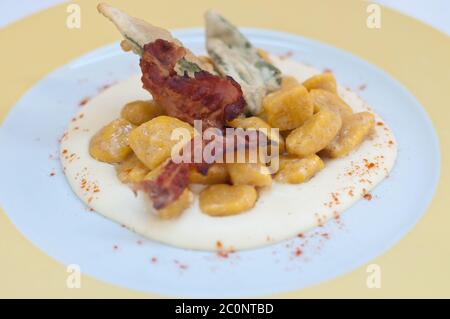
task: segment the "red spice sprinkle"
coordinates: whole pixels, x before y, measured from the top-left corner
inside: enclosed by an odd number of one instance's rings
[[[84,114],[82,113],[77,117],[80,119],[82,119],[84,116]]]
[[[113,250],[118,250],[118,245],[113,245]]]
[[[332,192],[331,195],[335,204],[338,205],[340,204],[340,200],[338,196],[340,194]]]
[[[97,90],[100,92],[101,92],[107,89],[113,85],[114,84],[107,84],[102,86]]]
[[[66,150],[65,148],[62,152],[62,154],[67,154],[68,152],[67,148]]]
[[[295,252],[294,253],[296,257],[297,257],[301,256],[303,252],[302,251],[300,248],[296,248]]]
[[[389,145],[393,145],[395,143],[391,140],[388,141]]]
[[[287,59],[293,56],[294,53],[292,51],[289,51],[285,52],[286,53],[280,55],[279,58],[283,60],[286,59]]]
[[[87,104],[89,102],[90,98],[91,97],[87,97],[83,99],[79,102],[79,106],[83,106]]]
[[[333,218],[337,221],[341,220],[340,219],[340,215],[338,211],[333,211]]]
[[[329,234],[327,233],[322,233],[321,236],[326,239],[330,238],[329,237]]]
[[[375,163],[371,162],[370,162],[366,159],[364,159],[364,163],[366,167],[366,168],[371,169],[375,167],[376,165]]]
[[[297,236],[300,238],[304,238],[305,237],[303,233],[299,233]]]
[[[227,251],[218,251],[217,254],[218,256],[224,258],[228,258],[229,256],[229,252]]]
[[[385,124],[382,122],[377,122],[376,124],[379,126],[383,126]]]
[[[56,173],[54,172],[52,172],[48,175],[52,177],[56,175]]]
[[[366,84],[362,84],[357,88],[361,91],[362,91],[366,89],[367,87],[367,85]]]
[[[221,241],[219,239],[216,243],[216,248],[218,249],[222,249],[223,247],[223,245]]]
[[[182,270],[185,270],[189,267],[185,264],[183,264],[178,261],[179,260],[174,260],[174,263],[178,265],[178,268]]]
[[[217,252],[217,256],[223,258],[227,258],[236,251],[233,250],[235,249],[231,249],[229,250],[225,250],[219,251]]]
[[[138,240],[137,243],[138,245],[142,245],[143,243],[143,241],[142,240]]]
[[[64,140],[66,140],[68,133],[69,132],[64,132],[60,139],[59,138],[58,143],[60,143]]]
[[[372,196],[364,187],[363,191],[363,195],[362,197],[367,200],[370,201],[372,198]]]
[[[152,263],[156,263],[157,262],[157,258],[156,257],[152,257],[151,260]]]
[[[322,71],[325,73],[332,73],[333,72],[332,69],[328,68],[326,68]]]

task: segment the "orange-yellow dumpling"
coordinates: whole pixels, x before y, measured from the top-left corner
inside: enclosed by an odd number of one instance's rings
[[[117,163],[123,161],[132,151],[128,144],[129,133],[133,130],[134,126],[127,120],[121,118],[113,121],[102,128],[91,138],[89,149],[90,155],[94,158],[99,161],[110,163]]]

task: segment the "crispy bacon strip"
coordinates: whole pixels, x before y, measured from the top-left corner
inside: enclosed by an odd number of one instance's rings
[[[145,180],[141,182],[138,188],[142,190],[149,195],[153,203],[153,207],[156,209],[162,209],[177,199],[183,192],[189,184],[188,173],[189,175],[190,164],[184,163],[174,163],[173,161],[169,160],[162,169],[162,171],[155,180]]]
[[[151,93],[156,102],[164,108],[167,114],[191,124],[196,120],[202,120],[204,129],[211,127],[223,128],[227,121],[234,119],[243,111],[245,103],[240,85],[230,77],[223,78],[199,69],[194,71],[193,78],[186,73],[182,75],[178,75],[175,69],[176,64],[186,56],[186,49],[173,42],[159,39],[145,45],[143,54],[140,63],[142,74],[143,87]]]
[[[208,169],[213,162],[223,162],[227,153],[235,153],[239,151],[246,150],[256,146],[260,147],[264,147],[268,145],[267,135],[262,138],[258,134],[257,145],[253,145],[247,135],[234,135],[230,136],[221,134],[216,136],[210,141],[206,141],[202,140],[196,144],[194,139],[185,147],[184,151],[189,150],[191,155],[188,163],[174,163],[171,159],[166,163],[161,172],[155,180],[151,180],[142,181],[138,189],[142,190],[148,194],[152,201],[155,209],[160,209],[167,206],[178,198],[188,186],[189,182],[189,170],[193,167],[203,174],[207,174]],[[217,147],[215,149],[217,152],[206,162],[202,156],[202,162],[198,163],[194,163],[194,152],[196,147],[204,148],[209,143],[216,143]],[[274,141],[268,141],[274,145]]]

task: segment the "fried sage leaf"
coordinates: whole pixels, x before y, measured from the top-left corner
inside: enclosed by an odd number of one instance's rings
[[[280,86],[281,80],[281,72],[273,65],[263,59],[249,41],[238,29],[219,14],[210,10],[205,13],[206,31],[206,47],[208,52],[216,67],[217,71],[223,75],[228,75],[232,77],[241,85],[247,105],[247,112],[254,114],[258,114],[261,110],[262,104],[262,100],[267,93],[277,90]]]
[[[131,48],[134,52],[140,56],[142,56],[144,45],[160,39],[175,43],[180,46],[183,46],[180,41],[174,38],[168,30],[154,26],[140,19],[132,17],[120,10],[105,3],[102,3],[97,6],[98,11],[112,22],[113,22],[124,38],[127,44],[127,47]],[[188,71],[195,69],[204,70],[214,74],[214,71],[211,66],[201,61],[190,51],[186,49],[187,53],[183,61],[184,65],[177,66],[176,71],[181,73],[180,75],[186,71],[190,76],[193,76],[192,72]]]

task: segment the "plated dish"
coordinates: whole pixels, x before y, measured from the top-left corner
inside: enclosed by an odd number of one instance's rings
[[[361,199],[371,200],[370,190],[387,177],[395,162],[397,144],[388,124],[352,91],[339,85],[331,72],[322,72],[293,60],[269,55],[261,48],[255,48],[239,30],[218,13],[208,11],[205,16],[207,56],[196,56],[165,30],[146,23],[105,4],[100,4],[98,10],[116,25],[124,37],[122,48],[139,54],[142,74],[112,86],[88,102],[83,109],[71,122],[61,144],[61,158],[65,173],[75,193],[92,209],[146,237],[182,248],[232,251],[264,246],[296,236],[333,218],[339,219],[342,212]],[[124,105],[114,102],[127,95],[131,99]]]
[[[64,271],[66,265],[77,264],[82,268],[84,293],[136,295],[136,290],[158,295],[214,297],[258,296],[300,289],[323,282],[312,291],[339,296],[344,286],[365,295],[367,289],[360,286],[364,269],[352,273],[336,282],[323,283],[371,262],[392,246],[410,230],[423,214],[433,195],[439,174],[439,148],[433,126],[423,107],[409,91],[380,68],[385,68],[403,80],[407,78],[417,84],[409,88],[422,99],[424,91],[417,91],[417,86],[439,97],[438,90],[421,79],[423,64],[402,72],[401,53],[387,56],[375,66],[348,52],[300,35],[304,31],[299,24],[293,34],[266,29],[239,28],[253,45],[268,51],[273,62],[290,60],[306,72],[300,82],[313,75],[332,69],[344,93],[349,90],[365,99],[395,135],[398,151],[395,165],[386,179],[370,191],[371,199],[358,200],[342,214],[319,227],[315,218],[311,217],[311,229],[294,237],[256,249],[247,249],[234,252],[218,251],[216,247],[203,251],[184,249],[146,238],[96,213],[74,194],[60,165],[61,137],[72,119],[77,122],[76,115],[103,96],[116,84],[122,85],[135,79],[129,90],[107,97],[110,107],[88,135],[84,149],[89,157],[89,140],[101,127],[120,117],[122,107],[131,101],[150,99],[149,92],[141,88],[139,59],[137,55],[123,52],[117,42],[98,48],[91,44],[104,41],[99,35],[85,28],[77,31],[87,41],[69,42],[66,50],[80,48],[87,53],[53,70],[38,71],[37,64],[29,63],[29,72],[42,77],[15,104],[0,127],[0,143],[7,151],[0,158],[0,199],[2,210],[13,223],[4,225],[9,248],[33,256],[33,264],[47,270],[49,276]],[[171,33],[197,56],[206,55],[204,28],[177,29]],[[359,40],[350,47],[327,37],[327,41],[359,53],[370,60],[370,46],[364,47]],[[283,206],[291,204],[293,211],[310,202],[309,198],[296,196],[297,201],[287,200],[291,195],[278,194]],[[48,26],[61,22],[60,10],[44,16]],[[294,185],[300,189],[316,181],[331,167],[327,162],[325,167],[306,183]],[[431,243],[430,238],[424,238],[416,233],[404,240],[408,243]],[[51,65],[58,54],[48,46],[48,55],[42,56],[42,62]],[[107,170],[113,180],[118,179],[113,165],[94,161]],[[18,94],[23,88],[18,80],[4,95]],[[31,20],[20,27],[23,38],[29,35],[25,30],[35,30]],[[162,230],[168,225],[174,226],[179,218],[161,220]],[[306,21],[327,25],[323,18],[305,16]],[[390,31],[382,29],[376,32],[387,40],[394,38]],[[392,248],[391,254],[401,257],[405,246]],[[6,264],[12,278],[23,278],[21,274]],[[152,211],[144,210],[140,221],[147,223]],[[117,183],[123,188],[119,194],[132,193],[128,184]],[[110,26],[108,21],[98,15],[99,28]],[[393,258],[380,258],[383,267],[393,264]],[[279,224],[284,227],[295,236],[295,225]],[[405,19],[398,18],[397,30],[405,27]],[[189,7],[190,13],[200,21],[201,14]],[[431,99],[423,99],[427,107],[436,108]],[[272,28],[284,29],[283,24],[274,20]],[[419,30],[426,29],[417,22],[408,21]],[[336,35],[346,31],[344,27],[336,25]],[[353,39],[360,39],[357,31],[347,33]],[[427,34],[432,35],[434,31],[416,32],[420,38]],[[33,244],[25,249],[22,235]],[[43,273],[39,280],[44,283],[50,277]],[[254,18],[243,24],[259,25]],[[273,186],[284,185],[273,182],[271,189],[272,198],[275,194]],[[148,7],[147,15],[152,18],[155,11]],[[252,216],[248,211],[232,217]],[[115,30],[111,29],[111,41],[116,41]],[[213,217],[222,223],[230,217]],[[420,52],[414,52],[407,56],[419,58]],[[292,75],[287,65],[282,74]],[[111,284],[129,289],[111,289]],[[435,68],[435,76],[439,79],[442,73]],[[322,28],[321,39],[329,33]],[[261,204],[264,197],[260,196],[255,207]],[[184,211],[179,217],[184,218],[190,211]],[[339,287],[339,293],[332,293],[333,288]],[[406,39],[405,46],[415,46]],[[202,224],[191,236],[204,228]],[[286,7],[281,6],[279,12],[286,12]],[[239,16],[230,14],[233,22]],[[358,153],[370,139],[361,144]],[[354,112],[367,109],[354,107]],[[354,106],[343,96],[348,105]],[[353,23],[359,22],[353,15]],[[200,216],[207,216],[198,210]]]

